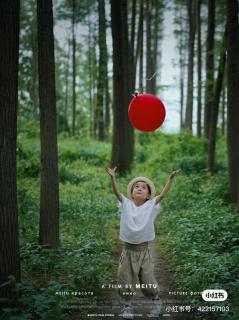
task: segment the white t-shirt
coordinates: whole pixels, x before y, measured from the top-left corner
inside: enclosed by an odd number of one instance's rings
[[[138,244],[147,241],[151,241],[155,238],[154,221],[160,211],[160,203],[156,204],[156,197],[150,200],[148,200],[140,206],[136,206],[133,201],[122,195],[122,202],[119,202],[118,206],[121,214],[120,228],[120,232],[119,239],[125,242],[134,244]]]

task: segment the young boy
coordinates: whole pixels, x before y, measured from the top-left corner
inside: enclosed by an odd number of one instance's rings
[[[136,287],[141,288],[144,295],[152,298],[153,306],[148,317],[159,316],[160,312],[160,302],[158,285],[153,273],[153,265],[152,260],[148,246],[148,242],[155,238],[154,221],[160,210],[160,202],[165,196],[169,190],[173,179],[180,170],[171,172],[167,182],[160,195],[155,196],[155,187],[152,181],[145,177],[139,177],[135,178],[129,182],[127,189],[128,198],[123,195],[119,190],[116,182],[115,175],[116,167],[114,168],[106,168],[107,173],[110,175],[114,192],[119,201],[119,208],[121,213],[120,230],[119,239],[124,242],[124,247],[120,259],[118,271],[118,281],[121,286],[119,293],[121,297],[125,300],[125,304],[121,314],[124,319],[133,319],[133,310],[131,300]]]

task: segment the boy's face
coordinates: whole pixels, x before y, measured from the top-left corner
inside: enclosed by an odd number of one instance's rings
[[[132,192],[132,198],[135,199],[147,201],[150,197],[150,191],[149,187],[147,183],[142,181],[138,181],[133,185]]]

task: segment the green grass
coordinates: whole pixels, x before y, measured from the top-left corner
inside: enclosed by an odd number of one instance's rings
[[[228,203],[227,194],[226,150],[224,137],[219,139],[217,151],[216,172],[214,176],[209,176],[206,170],[207,157],[204,148],[205,141],[185,134],[179,135],[164,135],[160,134],[152,137],[151,141],[147,142],[139,152],[144,152],[144,162],[136,164],[133,174],[140,172],[154,180],[160,191],[169,172],[174,169],[181,169],[181,174],[176,177],[171,190],[167,197],[162,203],[162,211],[157,223],[157,232],[160,238],[163,250],[179,288],[183,291],[199,292],[211,288],[219,288],[227,290],[230,300],[220,304],[230,306],[231,312],[220,315],[218,312],[213,318],[218,319],[237,319],[239,295],[239,284],[238,280],[239,268],[239,221],[238,208]],[[188,304],[203,305],[202,299],[195,296],[188,298]],[[201,317],[208,320],[209,314]]]
[[[100,285],[110,280],[118,265],[112,260],[112,250],[116,250],[113,236],[115,223],[119,225],[116,200],[112,193],[110,181],[103,168],[110,163],[111,144],[98,142],[87,139],[75,139],[65,136],[59,136],[60,222],[60,246],[56,251],[37,245],[39,220],[40,160],[39,133],[32,122],[28,126],[20,128],[18,139],[18,195],[22,274],[22,284],[17,286],[23,292],[21,302],[24,307],[4,310],[6,319],[66,319],[71,317],[64,311],[62,305],[68,298],[55,295],[57,290],[93,290],[97,296],[101,294]],[[206,171],[207,156],[205,152],[205,141],[186,134],[169,135],[160,133],[152,134],[137,134],[135,156],[132,172],[127,177],[117,178],[121,192],[126,193],[127,182],[134,176],[143,175],[153,180],[159,193],[172,170],[181,168],[181,173],[176,178],[169,194],[162,204],[162,210],[156,225],[157,233],[160,239],[164,254],[179,286],[184,291],[199,291],[210,288],[222,288],[228,291],[231,311],[227,314],[217,318],[236,320],[235,306],[239,298],[239,284],[238,280],[239,268],[239,228],[238,209],[227,202],[227,179],[226,146],[224,137],[219,137],[217,150],[216,173],[213,177],[209,177]],[[190,304],[201,304],[197,297],[190,297]]]

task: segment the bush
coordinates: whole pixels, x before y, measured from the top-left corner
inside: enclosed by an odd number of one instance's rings
[[[100,294],[100,284],[111,279],[116,270],[116,265],[111,259],[113,241],[110,237],[112,227],[109,221],[115,219],[119,225],[119,219],[116,207],[116,200],[112,194],[110,181],[103,168],[109,164],[111,148],[110,144],[87,140],[81,141],[61,135],[59,142],[60,211],[60,249],[52,250],[35,244],[38,234],[40,181],[39,177],[39,141],[28,137],[28,133],[24,131],[19,133],[18,146],[18,190],[23,281],[30,289],[25,288],[24,296],[27,312],[11,311],[8,315],[16,319],[17,315],[23,319],[30,319],[32,314],[36,319],[54,319],[54,313],[60,318],[68,317],[56,297],[46,292],[51,282],[53,283],[52,290],[59,288],[75,289],[80,287],[88,290],[92,288]],[[236,320],[235,308],[238,298],[238,283],[237,278],[238,270],[239,226],[238,209],[230,205],[227,198],[227,178],[225,152],[225,141],[223,137],[218,140],[216,174],[210,178],[205,170],[207,159],[205,151],[205,141],[187,134],[168,135],[157,132],[152,134],[137,134],[135,160],[131,174],[118,179],[120,190],[124,193],[129,180],[134,176],[145,175],[153,180],[159,193],[172,170],[181,168],[181,172],[174,182],[171,191],[162,203],[162,211],[156,227],[161,243],[163,252],[178,283],[178,287],[185,291],[201,291],[207,288],[222,288],[228,291],[231,297],[228,303],[233,309],[227,314],[218,318]],[[190,297],[190,304],[199,303],[198,296]]]

